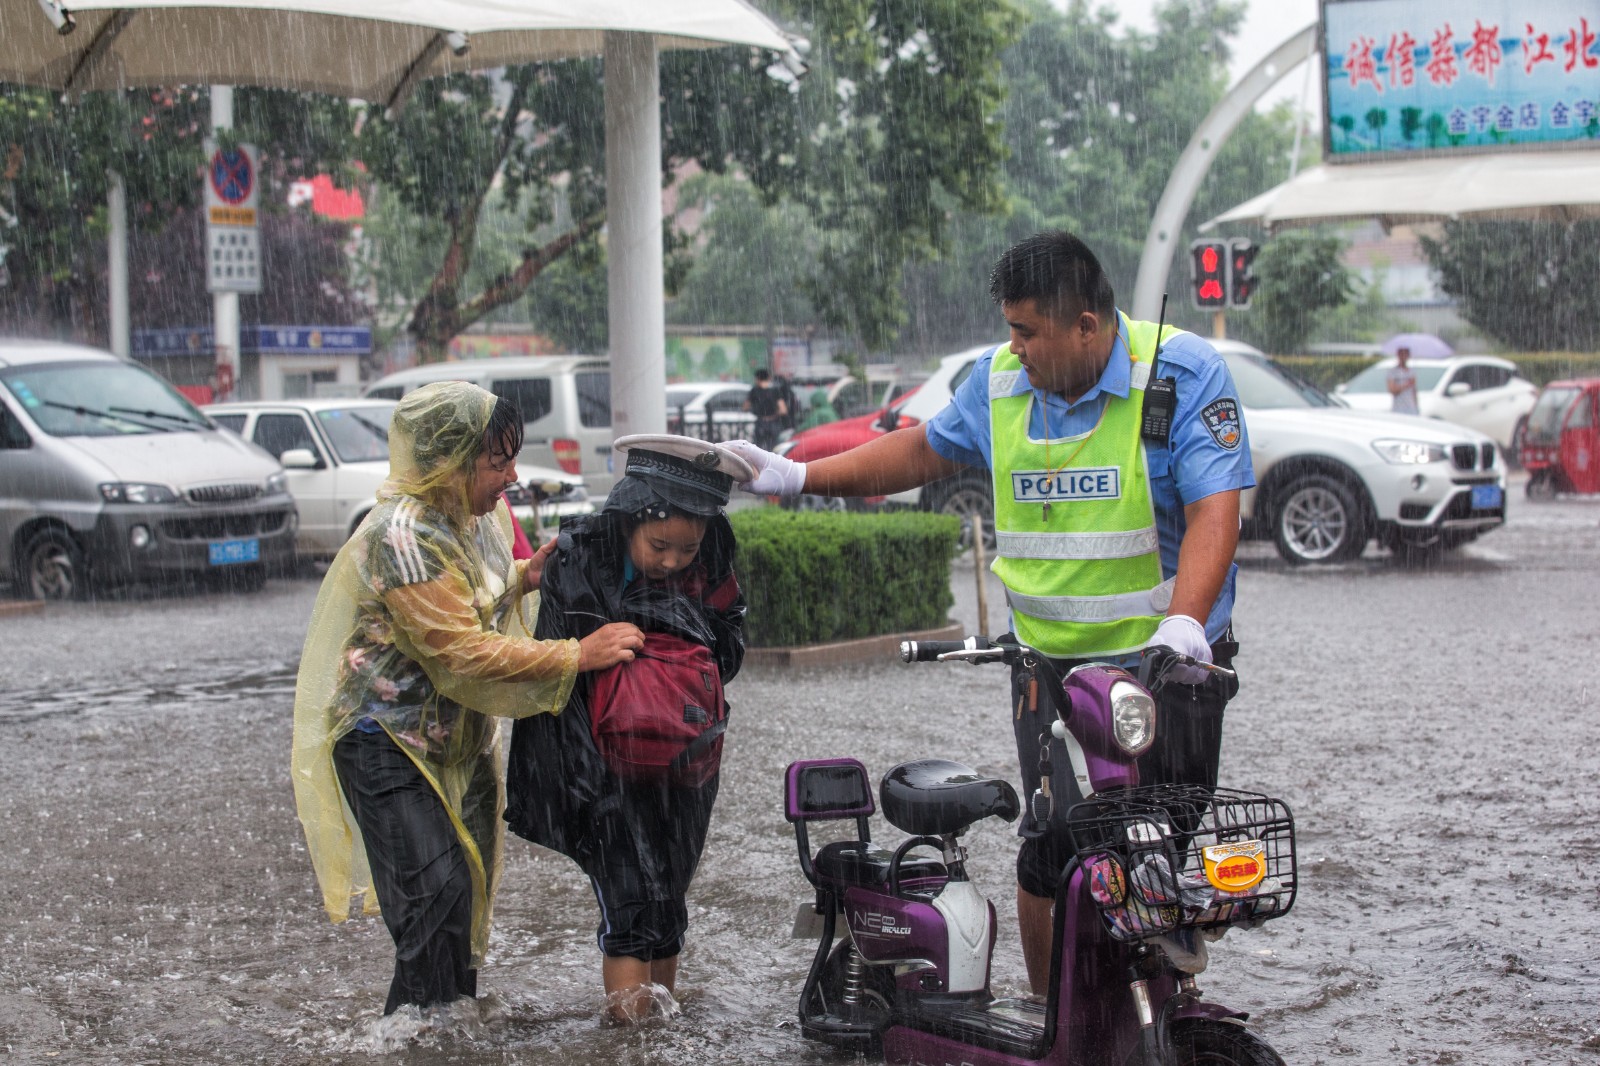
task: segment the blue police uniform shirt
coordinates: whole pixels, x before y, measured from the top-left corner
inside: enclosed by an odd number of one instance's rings
[[[1199,336],[1179,332],[1162,345],[1157,376],[1174,378],[1177,400],[1168,447],[1148,445],[1147,456],[1163,576],[1169,579],[1176,573],[1179,549],[1186,527],[1183,505],[1220,492],[1255,486],[1248,442],[1234,384],[1221,356]],[[992,470],[993,458],[988,392],[991,363],[998,346],[981,356],[948,405],[925,425],[928,444],[942,457],[968,465]],[[1090,432],[1098,423],[1108,396],[1129,397],[1131,364],[1124,331],[1120,330],[1107,366],[1096,385],[1070,405],[1062,396],[1032,389],[1026,374],[1018,374],[1011,396],[1034,391],[1029,432],[1034,439],[1067,437]],[[1205,624],[1207,639],[1214,643],[1226,635],[1234,603],[1237,566],[1232,565]],[[1230,428],[1226,415],[1230,399],[1234,417]]]

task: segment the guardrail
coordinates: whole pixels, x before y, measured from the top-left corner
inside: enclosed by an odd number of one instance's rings
[[[689,414],[684,407],[668,410],[667,432],[715,443],[738,439],[750,439],[754,431],[754,419],[730,419],[718,420],[714,416],[709,419],[703,413]]]

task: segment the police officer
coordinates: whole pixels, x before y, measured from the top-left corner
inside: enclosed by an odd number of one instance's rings
[[[972,466],[990,469],[995,490],[996,572],[1004,582],[1016,635],[1063,667],[1088,660],[1133,664],[1145,645],[1162,644],[1202,661],[1228,665],[1237,649],[1231,631],[1240,492],[1255,485],[1237,392],[1222,358],[1196,335],[1130,320],[1115,308],[1112,286],[1093,252],[1074,235],[1058,231],[1036,234],[1005,251],[993,270],[990,290],[1010,329],[1010,341],[981,357],[948,406],[922,426],[900,429],[847,452],[801,465],[735,441],[759,475],[746,487],[763,495],[879,496],[927,484]],[[1156,745],[1140,760],[1141,781],[1216,784],[1223,708],[1235,686],[1188,666],[1161,693]],[[1072,847],[1060,816],[1077,797],[1065,756],[1051,759],[1053,811],[1047,822],[1024,816],[1018,864],[1018,907],[1025,961],[1033,990],[1042,995],[1049,981],[1053,896]],[[1013,678],[1013,720],[1025,793],[1031,796],[1040,786],[1040,746],[1048,741],[1048,709],[1019,667]]]

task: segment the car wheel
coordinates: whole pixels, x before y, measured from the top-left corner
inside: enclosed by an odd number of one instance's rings
[[[1525,487],[1525,495],[1529,500],[1546,501],[1554,498],[1557,490],[1555,477],[1550,470],[1540,470],[1531,475]]]
[[[34,599],[52,601],[80,600],[87,597],[89,586],[88,568],[84,554],[72,536],[63,530],[47,529],[32,536],[17,556],[15,572],[17,589],[24,595]]]
[[[1505,462],[1508,467],[1521,468],[1521,453],[1525,438],[1527,427],[1527,418],[1523,417],[1518,420],[1514,428],[1509,447],[1509,451],[1505,454]]]
[[[985,548],[992,553],[995,545],[994,507],[991,486],[985,478],[971,476],[958,476],[930,487],[931,496],[928,506],[928,510],[955,516],[961,520],[962,526],[960,543],[963,550],[971,546],[975,519],[983,522]]]
[[[1276,546],[1283,559],[1292,565],[1345,562],[1358,557],[1364,548],[1368,537],[1363,509],[1351,489],[1339,480],[1323,474],[1312,474],[1294,481],[1280,494],[1274,526]]]

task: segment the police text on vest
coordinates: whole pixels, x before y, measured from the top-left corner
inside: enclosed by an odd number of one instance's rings
[[[1111,499],[1120,497],[1120,468],[1110,467],[1069,469],[1054,472],[1044,471],[1015,471],[1011,473],[1014,500],[1019,503],[1036,502],[1054,502],[1093,499]]]

